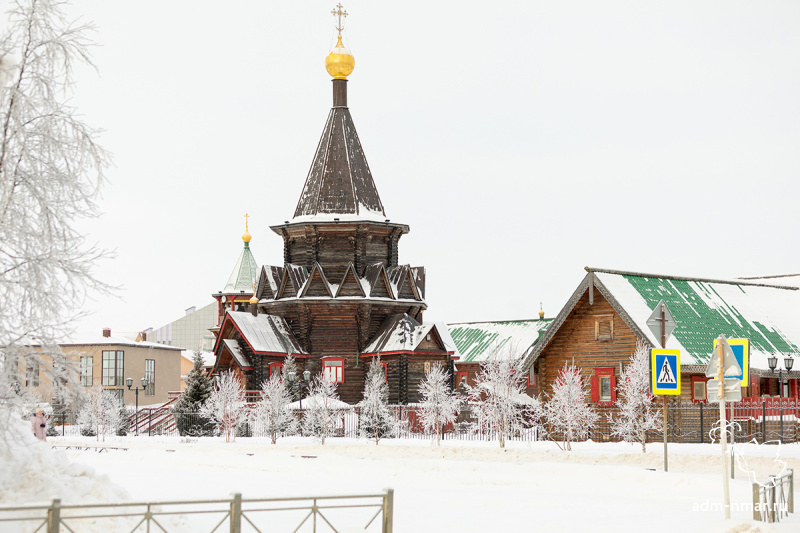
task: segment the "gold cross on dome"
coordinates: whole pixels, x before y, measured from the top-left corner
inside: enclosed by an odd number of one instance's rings
[[[338,31],[340,36],[343,29],[342,17],[347,17],[348,13],[342,10],[343,6],[339,3],[331,12],[333,15],[338,17],[338,23],[335,27]]]
[[[249,216],[246,212],[245,216],[246,222],[246,232],[249,232],[248,226],[248,222]]]

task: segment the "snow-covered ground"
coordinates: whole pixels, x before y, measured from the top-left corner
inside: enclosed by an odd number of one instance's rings
[[[101,453],[58,448],[70,444],[97,445],[94,438],[50,438],[48,452],[61,461],[72,461],[89,467],[124,488],[135,501],[146,501],[223,498],[240,491],[245,498],[378,492],[389,486],[395,490],[395,531],[503,532],[508,531],[608,531],[788,532],[800,530],[800,518],[795,514],[781,524],[769,525],[751,521],[751,485],[740,467],[731,483],[732,521],[723,520],[721,463],[718,446],[670,444],[669,473],[663,473],[662,445],[652,443],[644,455],[637,446],[615,443],[576,443],[572,452],[563,452],[553,443],[511,443],[505,452],[496,443],[447,441],[439,449],[422,440],[382,440],[377,447],[368,440],[329,439],[324,447],[306,438],[287,438],[272,446],[267,439],[241,438],[228,445],[217,438],[187,439],[176,437],[113,437],[103,445],[124,448]],[[748,460],[746,467],[761,474],[779,471],[784,466],[774,458],[777,452],[789,468],[800,470],[800,445],[740,448]],[[0,497],[33,504],[24,490],[3,492],[0,486]],[[84,500],[77,492],[75,497],[63,496],[66,503]]]

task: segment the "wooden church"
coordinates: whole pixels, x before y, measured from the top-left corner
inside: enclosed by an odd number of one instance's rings
[[[342,43],[340,23],[338,42],[326,59],[326,69],[332,77],[333,103],[292,220],[270,228],[284,239],[284,265],[261,267],[248,312],[229,306],[221,320],[215,351],[217,359],[214,371],[235,370],[249,390],[259,389],[262,382],[281,369],[285,356],[294,355],[300,372],[310,369],[312,376],[322,372],[336,383],[341,400],[353,405],[362,399],[365,374],[372,359],[379,356],[389,386],[391,403],[404,404],[419,401],[418,386],[430,365],[443,365],[453,377],[453,348],[446,343],[448,333],[433,325],[421,323],[425,308],[425,268],[399,263],[399,239],[409,231],[409,226],[391,221],[386,215],[355,128],[347,103],[347,78],[354,68],[354,58]]]

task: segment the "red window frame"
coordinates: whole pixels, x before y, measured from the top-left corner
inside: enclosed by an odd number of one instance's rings
[[[269,364],[269,376],[271,380],[271,378],[276,370],[276,368],[279,373],[279,377],[280,375],[282,380],[282,378],[281,373],[282,375],[282,370],[284,366],[284,362],[275,362]]]
[[[345,359],[341,357],[323,357],[322,360],[322,365],[323,375],[327,376],[331,373],[327,370],[330,368],[335,369],[340,369],[341,375],[339,376],[334,376],[333,383],[344,383],[345,379]],[[339,365],[329,365],[329,363],[338,362],[342,363]]]
[[[594,368],[594,374],[591,378],[591,400],[599,405],[608,406],[612,405],[616,400],[616,380],[613,367]],[[601,378],[610,377],[610,399],[600,399]]]
[[[469,374],[466,370],[462,372],[458,372],[457,375],[457,385],[459,385],[463,383],[464,385],[468,385],[468,380]]]
[[[381,362],[380,364],[384,372],[384,382],[388,384],[388,363],[386,362]]]
[[[692,402],[697,403],[707,403],[708,391],[708,384],[709,378],[702,376],[692,376],[691,382],[692,384],[691,392],[692,398]],[[706,397],[701,399],[695,398],[695,383],[700,382],[705,383],[705,387]]]

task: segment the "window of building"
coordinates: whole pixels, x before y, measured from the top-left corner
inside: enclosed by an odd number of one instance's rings
[[[595,340],[613,340],[613,315],[597,315],[595,318]]]
[[[388,363],[384,362],[381,362],[380,364],[383,370],[384,376],[384,382],[388,384]]]
[[[608,368],[596,368],[594,376],[591,379],[591,387],[592,401],[602,405],[610,405],[616,401],[616,379],[614,375],[614,367]]]
[[[81,385],[85,387],[91,387],[93,383],[93,356],[82,356],[80,359],[80,367]]]
[[[149,359],[145,359],[145,369],[144,376],[147,381],[147,384],[144,392],[145,396],[154,396],[155,390],[155,360]]]
[[[111,389],[111,391],[116,397],[117,402],[120,407],[124,407],[124,389]]]
[[[457,377],[457,383],[459,384],[468,385],[468,372],[458,372]]]
[[[26,367],[26,387],[32,387],[34,388],[39,386],[39,364],[37,360],[33,358],[29,358],[27,362]]]
[[[344,358],[328,358],[322,360],[323,366],[323,372],[326,378],[336,383],[344,383]]]
[[[285,363],[278,362],[274,363],[269,363],[269,374],[270,378],[275,375],[278,375],[280,379],[283,369]]]
[[[692,398],[693,402],[707,402],[707,379],[703,377],[692,376]]]
[[[102,384],[104,386],[122,386],[124,383],[123,363],[124,355],[124,351],[102,351],[102,358],[103,367]]]

